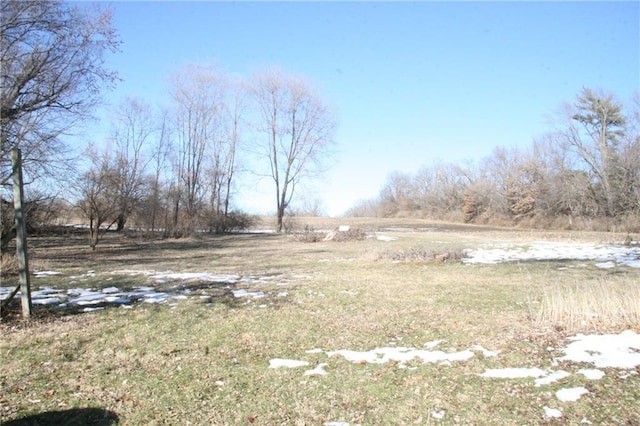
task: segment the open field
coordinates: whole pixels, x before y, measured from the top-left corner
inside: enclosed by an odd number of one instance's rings
[[[35,424],[17,419],[66,418],[72,424],[324,425],[451,424],[503,425],[574,424],[640,425],[640,267],[616,260],[561,257],[490,264],[462,262],[457,257],[492,247],[504,249],[514,243],[523,251],[555,244],[582,249],[603,243],[625,251],[628,260],[637,255],[637,242],[621,245],[627,235],[526,231],[431,223],[418,220],[346,219],[337,220],[297,219],[299,228],[330,229],[344,223],[367,231],[366,240],[310,242],[304,235],[244,234],[168,240],[110,235],[91,253],[85,236],[41,237],[30,240],[33,272],[44,272],[32,278],[33,291],[44,289],[67,304],[37,305],[39,319],[28,324],[14,318],[1,322],[0,420],[8,425]],[[586,347],[577,361],[574,347],[590,342],[570,339],[579,333],[591,335],[595,346]],[[104,299],[93,298],[96,293],[113,294],[114,305],[103,309]],[[142,287],[154,293],[134,300]],[[8,277],[1,286],[12,286],[16,279]]]

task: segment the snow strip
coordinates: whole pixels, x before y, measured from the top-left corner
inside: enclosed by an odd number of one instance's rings
[[[469,264],[495,264],[504,262],[519,261],[574,260],[591,260],[596,262],[596,266],[603,268],[610,268],[621,265],[640,269],[640,247],[631,247],[623,245],[612,245],[581,243],[544,242],[534,242],[526,245],[508,244],[494,245],[483,248],[466,250],[466,257],[463,262]]]
[[[589,393],[587,389],[583,387],[576,387],[572,388],[564,388],[557,391],[556,394],[557,399],[562,402],[574,402],[578,400],[583,395]]]
[[[535,386],[538,387],[545,385],[548,385],[562,379],[570,376],[569,372],[562,370],[558,370],[560,371],[551,372],[547,375],[539,378],[535,380]]]
[[[397,362],[401,364],[417,359],[425,363],[433,363],[447,361],[451,362],[468,360],[474,356],[474,352],[467,350],[451,353],[447,353],[440,351],[429,351],[403,347],[383,347],[364,352],[348,350],[342,350],[327,352],[328,357],[339,355],[351,362],[360,364],[364,363],[379,364],[384,364],[388,362]]]
[[[283,367],[290,368],[296,368],[310,365],[309,362],[297,360],[277,358],[269,360],[269,368],[279,368]]]
[[[32,273],[37,278],[50,276],[59,275],[61,274],[61,272],[53,271],[37,271]]]
[[[309,376],[324,375],[328,375],[328,372],[324,370],[324,366],[325,367],[329,365],[326,363],[321,363],[313,369],[311,370],[306,370],[303,375]]]
[[[482,352],[484,358],[494,357],[501,353],[501,350],[495,350],[493,351],[485,349],[483,346],[479,345],[475,345],[470,348],[471,349],[469,350]]]
[[[494,378],[538,378],[546,375],[545,371],[538,368],[505,368],[501,369],[487,369],[484,373],[480,374],[481,377]]]

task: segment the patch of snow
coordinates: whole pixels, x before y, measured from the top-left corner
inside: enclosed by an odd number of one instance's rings
[[[309,362],[297,360],[277,358],[269,360],[269,368],[279,368],[283,367],[288,368],[296,368],[310,365]]]
[[[245,297],[257,299],[266,297],[264,293],[260,291],[256,292],[252,292],[248,291],[245,289],[240,289],[238,290],[233,290],[232,292],[234,297],[238,298]]]
[[[324,370],[324,366],[325,367],[329,365],[326,363],[319,363],[314,369],[310,370],[306,370],[303,374],[307,376],[324,375],[328,375],[328,372]]]
[[[606,373],[601,370],[597,369],[581,369],[577,372],[585,376],[587,379],[592,380],[598,380],[602,379],[605,375],[605,374]]]
[[[321,349],[319,348],[315,348],[310,350],[304,351],[308,354],[322,353],[325,352]]]
[[[609,368],[632,369],[640,365],[640,336],[630,329],[619,334],[589,335],[580,334],[574,337],[568,338],[572,341],[564,350],[565,356],[557,359],[560,361],[566,361],[590,363],[599,368]]]
[[[35,305],[53,305],[60,304],[61,300],[60,299],[55,297],[41,298],[33,298],[32,296],[32,304]]]
[[[185,272],[181,273],[167,272],[162,273],[156,273],[149,276],[156,281],[164,281],[169,280],[178,281],[176,280],[185,281],[198,281],[233,284],[239,281],[241,277],[237,275],[220,275],[203,272]]]
[[[632,376],[634,376],[638,374],[638,372],[634,371],[630,371],[627,373],[621,374],[620,373],[618,377],[621,379],[626,379]]]
[[[481,377],[492,378],[508,378],[512,379],[521,378],[538,378],[543,376],[547,373],[545,371],[538,368],[504,368],[500,369],[487,369],[484,373],[480,374]]]
[[[606,269],[611,269],[616,267],[616,263],[612,261],[606,261],[608,262],[603,262],[595,263],[595,265],[597,268]]]
[[[431,416],[436,419],[443,419],[445,416],[445,412],[444,410],[440,410],[438,411],[433,411],[431,412]]]
[[[538,387],[545,385],[548,385],[562,379],[570,376],[569,372],[562,370],[558,370],[560,371],[551,372],[547,375],[543,377],[537,378],[535,381],[535,386]]]
[[[623,265],[640,269],[640,247],[633,247],[621,245],[613,245],[582,243],[542,242],[535,242],[526,245],[508,244],[494,245],[483,248],[473,249],[467,249],[465,253],[466,257],[463,262],[469,264],[495,264],[504,262],[523,261],[568,260],[587,260],[597,262],[598,267],[610,268],[619,265]]]
[[[378,235],[377,238],[377,240],[387,242],[389,242],[397,240],[397,237],[394,237],[382,235]]]
[[[545,418],[548,419],[557,418],[561,418],[562,416],[562,411],[559,409],[552,408],[545,406],[543,407]]]
[[[425,343],[424,346],[425,348],[432,349],[439,345],[441,343],[445,341],[441,339],[438,340],[430,341]]]
[[[557,399],[562,402],[574,402],[578,400],[583,395],[589,393],[587,389],[583,387],[576,387],[572,388],[564,388],[557,391],[556,394]]]
[[[482,346],[480,345],[475,345],[470,348],[470,350],[475,351],[479,351],[482,353],[484,358],[494,357],[501,353],[501,350],[488,350]]]
[[[463,361],[471,358],[475,355],[472,351],[468,350],[450,353],[446,353],[442,351],[428,351],[405,347],[384,347],[366,351],[362,351],[342,350],[327,352],[328,357],[339,355],[351,362],[359,363],[384,364],[388,362],[397,362],[401,364],[417,359],[425,363],[435,363],[445,361]]]
[[[50,271],[37,271],[32,273],[37,278],[51,276],[60,275],[61,273],[62,272]]]

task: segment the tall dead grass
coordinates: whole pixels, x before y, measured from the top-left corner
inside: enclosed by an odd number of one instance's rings
[[[640,328],[640,284],[629,278],[602,277],[592,281],[578,282],[571,284],[557,284],[544,289],[539,303],[531,304],[531,313],[533,321],[542,326],[552,326],[559,330],[575,332],[584,331],[605,331],[628,328]]]

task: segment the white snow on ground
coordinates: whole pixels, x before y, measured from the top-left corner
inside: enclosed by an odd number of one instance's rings
[[[467,350],[450,353],[446,353],[442,351],[435,351],[419,350],[414,348],[402,347],[383,347],[367,351],[340,350],[327,352],[328,357],[339,355],[352,362],[357,363],[362,363],[383,364],[389,362],[398,362],[400,367],[404,367],[406,363],[416,359],[424,363],[429,363],[463,361],[470,359],[474,356],[474,352]]]
[[[609,368],[632,369],[640,365],[640,335],[631,330],[627,330],[619,334],[589,335],[580,334],[574,337],[569,338],[572,342],[564,350],[565,356],[557,359],[560,361],[566,361],[590,363],[599,368]]]
[[[562,402],[574,402],[578,400],[583,395],[589,393],[587,389],[583,387],[576,387],[572,388],[564,388],[557,391],[556,394],[557,399]]]
[[[221,275],[206,273],[202,273],[184,272],[182,273],[167,272],[153,273],[149,277],[159,282],[174,281],[178,280],[183,281],[192,281],[196,280],[202,282],[211,282],[233,284],[239,281],[241,277],[237,275]]]
[[[597,369],[581,369],[577,372],[585,376],[587,379],[592,380],[598,380],[602,379],[605,375],[605,374],[606,373],[601,370]]]
[[[511,379],[522,378],[538,378],[542,376],[545,376],[546,372],[539,368],[513,368],[491,369],[486,370],[484,373],[480,374],[481,377],[492,378],[507,378]]]
[[[254,292],[248,291],[245,289],[240,289],[238,290],[232,290],[232,294],[237,298],[246,297],[254,298],[256,299],[265,297],[264,293],[260,291]]]
[[[495,264],[505,262],[520,261],[580,260],[596,261],[596,266],[604,268],[611,268],[617,266],[625,266],[640,268],[640,247],[608,244],[549,242],[534,242],[527,244],[515,244],[511,243],[488,246],[476,249],[466,249],[466,257],[463,262],[469,264]]]
[[[475,345],[470,348],[470,350],[474,351],[478,351],[482,353],[484,358],[494,357],[500,354],[502,350],[488,350],[483,347],[483,346],[479,345]]]
[[[269,360],[269,368],[279,368],[283,367],[288,368],[296,368],[310,365],[309,362],[305,361],[296,360],[279,358]]]
[[[170,291],[162,291],[150,286],[138,286],[129,291],[122,291],[118,287],[112,286],[97,290],[86,288],[76,288],[65,290],[45,287],[32,291],[32,304],[37,305],[58,306],[59,308],[88,306],[83,311],[92,312],[106,305],[129,307],[134,303],[166,303],[172,300],[189,298],[185,295],[191,292],[188,288],[183,289],[177,288]],[[246,285],[264,284],[277,278],[273,276],[260,277],[225,274],[213,274],[206,272],[185,273],[163,272],[158,272],[150,270],[120,270],[111,272],[112,275],[144,275],[159,285],[167,283],[176,284],[193,282],[216,285],[221,284],[232,292],[234,297],[248,299],[247,303],[267,296],[263,291],[249,291],[245,289],[230,290],[233,285],[241,284]],[[73,283],[78,281],[86,281],[86,277],[96,277],[96,271],[89,271],[86,274],[66,277]],[[14,288],[10,287],[0,287],[0,300],[5,300]],[[54,271],[42,271],[34,275],[38,277],[43,277],[62,274]],[[288,292],[282,291],[277,293],[276,297],[288,297]],[[111,277],[104,281],[110,281]]]
[[[323,369],[329,364],[325,363],[319,363],[314,369],[310,370],[306,370],[303,375],[310,376],[322,375],[326,375],[329,373]]]
[[[441,411],[433,411],[431,412],[431,416],[436,419],[443,419],[445,416],[445,411],[443,410],[439,410]]]
[[[35,271],[37,272],[33,272],[33,274],[36,278],[43,277],[51,276],[55,275],[59,275],[61,274],[60,272],[52,271]]]
[[[549,419],[556,418],[561,418],[562,416],[562,412],[561,410],[545,406],[543,407],[545,415],[545,418]]]
[[[397,240],[397,237],[388,236],[384,235],[377,235],[377,240],[387,242],[389,242]]]
[[[445,340],[439,339],[441,340],[436,340],[425,343],[424,346],[425,348],[432,349],[434,348],[444,341]]]
[[[570,376],[569,372],[562,370],[558,370],[560,371],[551,372],[545,376],[539,378],[535,380],[535,386],[538,387],[551,384],[562,379]]]
[[[581,335],[569,338],[571,342],[563,350],[566,355],[557,360],[594,363],[598,366],[627,369],[631,369],[640,364],[640,351],[640,336],[630,330],[616,335],[612,334],[587,336]],[[417,359],[425,363],[440,361],[441,365],[451,365],[450,361],[464,361],[474,356],[474,351],[481,352],[485,356],[497,356],[500,351],[489,351],[478,344],[466,350],[447,354],[441,351],[432,351],[403,347],[387,347],[374,349],[370,351],[355,351],[349,350],[327,351],[328,356],[340,355],[349,361],[360,364],[381,364],[392,361],[398,362],[401,368],[405,362]],[[514,379],[535,378],[535,387],[549,385],[572,375],[564,370],[548,371],[535,367],[528,368],[514,368],[488,369],[478,376],[489,378]],[[580,387],[562,388],[556,391],[556,398],[561,402],[574,402],[590,392],[584,387]],[[602,378],[605,373],[597,369],[581,369],[577,371],[588,380],[596,380]],[[544,418],[549,419],[561,418],[563,414],[561,409],[544,406]],[[328,363],[321,363],[315,369],[306,371],[305,375],[324,375],[328,373],[323,369]],[[425,348],[433,349],[443,341],[435,340],[424,344]],[[431,411],[431,416],[435,419],[443,419],[445,411]],[[316,348],[305,352],[309,354],[317,354],[325,351]],[[581,423],[592,424],[585,417]]]

